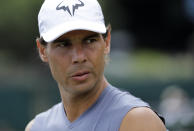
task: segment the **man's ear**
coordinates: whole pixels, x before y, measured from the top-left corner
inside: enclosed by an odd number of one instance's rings
[[[106,47],[105,48],[105,52],[103,53],[108,54],[109,54],[111,45],[111,27],[110,23],[107,27],[107,35],[105,39]]]
[[[48,62],[47,51],[46,50],[46,46],[41,44],[39,40],[37,39],[36,41],[38,50],[39,52],[40,57],[43,62]]]

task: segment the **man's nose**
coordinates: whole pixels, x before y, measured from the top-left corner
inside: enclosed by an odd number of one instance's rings
[[[83,63],[87,61],[87,59],[84,49],[85,48],[81,45],[75,45],[72,52],[72,60],[73,64],[79,63]]]

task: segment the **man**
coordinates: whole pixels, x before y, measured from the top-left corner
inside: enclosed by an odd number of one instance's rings
[[[104,69],[106,62],[106,57],[110,51],[110,39],[111,41],[110,25],[106,29],[104,22],[104,18],[99,3],[95,0],[46,0],[42,6],[38,16],[40,36],[36,41],[40,56],[43,62],[48,63],[52,74],[58,85],[62,101],[62,102],[54,106],[47,111],[39,114],[26,126],[26,131],[165,131],[165,127],[161,119],[150,109],[148,104],[126,92],[124,92],[110,85],[104,76]]]

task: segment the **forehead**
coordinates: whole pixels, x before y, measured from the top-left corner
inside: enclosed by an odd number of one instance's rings
[[[91,35],[95,35],[95,34],[100,36],[100,34],[95,32],[84,30],[73,30],[75,31],[71,31],[67,33],[66,33],[58,38],[57,40],[60,40],[70,38],[68,39],[75,38],[81,38],[86,37]]]

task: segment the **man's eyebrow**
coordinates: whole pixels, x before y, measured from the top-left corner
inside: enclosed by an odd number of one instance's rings
[[[96,33],[94,34],[92,34],[87,36],[82,39],[85,40],[96,37],[100,37],[100,34]],[[63,39],[58,39],[52,42],[53,43],[66,42],[70,42],[71,40],[67,38]]]
[[[67,42],[71,41],[69,40],[71,39],[58,39],[52,42],[54,43]]]
[[[84,40],[85,40],[96,37],[100,37],[100,34],[96,33],[85,37]]]

